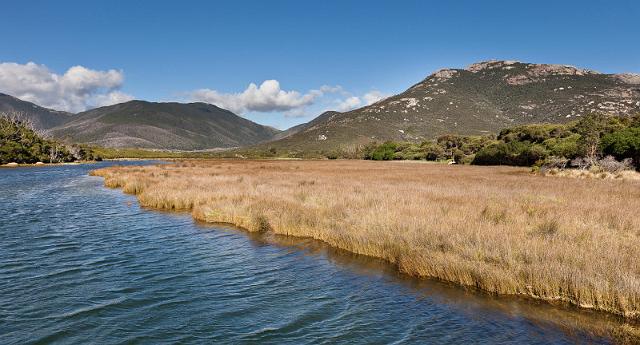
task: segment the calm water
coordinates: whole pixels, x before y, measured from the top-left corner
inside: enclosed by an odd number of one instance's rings
[[[279,238],[263,239],[237,230],[197,224],[187,214],[165,213],[140,209],[133,197],[102,187],[102,178],[87,176],[88,170],[111,163],[93,165],[0,169],[0,344],[97,343],[103,344],[130,343],[374,343],[378,344],[401,343],[540,343],[600,343],[608,340],[583,329],[584,325],[611,323],[583,313],[536,305],[526,301],[491,298],[439,283],[402,278],[386,265],[377,261],[334,251],[314,242]]]

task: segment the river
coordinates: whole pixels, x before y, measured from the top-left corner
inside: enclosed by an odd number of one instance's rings
[[[514,298],[497,298],[437,282],[404,277],[381,261],[333,250],[314,241],[282,238],[265,238],[236,229],[197,223],[188,214],[160,212],[140,208],[134,197],[103,187],[102,178],[88,176],[89,170],[117,163],[104,162],[97,164],[0,169],[0,344],[166,343],[383,344],[446,343],[506,344],[539,344],[608,343],[609,339],[594,330],[617,322],[608,318]],[[142,164],[136,161],[116,164]]]

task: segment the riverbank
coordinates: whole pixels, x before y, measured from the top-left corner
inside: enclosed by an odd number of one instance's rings
[[[384,259],[396,265],[399,270],[410,275],[435,278],[497,294],[521,295],[552,302],[562,302],[585,308],[606,312],[637,320],[640,316],[640,220],[634,216],[640,206],[640,183],[636,181],[585,180],[536,176],[520,168],[431,165],[357,161],[186,161],[160,166],[130,167],[114,167],[97,170],[92,173],[105,178],[105,185],[136,194],[142,206],[171,210],[189,210],[198,221],[230,223],[253,231],[314,238],[348,251]]]
[[[54,166],[69,165],[90,164],[94,164],[99,161],[75,161],[73,162],[50,163],[37,162],[35,163],[19,163],[11,162],[6,164],[0,165],[0,168],[6,168],[29,167],[47,167]]]

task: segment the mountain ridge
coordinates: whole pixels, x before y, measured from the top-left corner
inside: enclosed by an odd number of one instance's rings
[[[19,116],[26,117],[31,123],[36,130],[45,130],[64,123],[70,119],[74,114],[62,111],[52,110],[27,101],[22,100],[8,94],[0,93],[0,112],[13,113]]]
[[[0,94],[0,111],[14,111],[26,114],[34,122],[34,127],[46,130],[55,137],[77,142],[118,148],[131,147],[153,149],[194,150],[251,146],[279,148],[293,150],[327,150],[353,147],[373,141],[421,141],[445,134],[473,135],[495,133],[504,128],[516,125],[534,123],[560,123],[570,121],[591,113],[602,113],[624,116],[640,113],[640,75],[632,73],[605,74],[568,65],[530,63],[508,60],[491,60],[474,63],[464,68],[446,68],[438,70],[400,93],[363,107],[346,112],[326,111],[310,121],[282,131],[250,121],[209,103],[152,102],[136,100],[74,114],[47,109],[8,95]]]
[[[108,147],[120,148],[131,147],[151,149],[163,149],[194,150],[220,148],[229,148],[254,144],[270,139],[279,131],[271,127],[260,125],[214,105],[203,103],[153,102],[135,100],[127,102],[93,109],[76,114],[71,120],[50,130],[53,136],[78,142]]]
[[[299,150],[323,150],[350,147],[372,141],[419,141],[445,134],[462,134],[473,135],[495,133],[504,128],[515,125],[534,123],[561,123],[570,121],[591,113],[602,113],[624,116],[640,112],[640,75],[629,73],[605,74],[568,65],[536,64],[505,60],[490,60],[472,64],[463,69],[446,68],[438,70],[401,93],[369,105],[343,113],[334,112],[331,116],[313,120],[306,124],[298,125],[296,131],[285,137],[265,144],[276,148]]]

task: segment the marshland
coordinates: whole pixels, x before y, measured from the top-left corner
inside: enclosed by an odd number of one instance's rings
[[[144,161],[68,165],[52,165],[34,169],[23,167],[0,169],[0,218],[0,276],[0,344],[46,343],[115,343],[130,342],[153,343],[318,343],[320,338],[339,343],[510,343],[549,344],[633,342],[637,340],[637,325],[616,315],[563,307],[516,296],[497,297],[445,282],[397,273],[397,266],[377,258],[351,253],[310,238],[276,235],[273,231],[249,232],[233,227],[197,221],[186,212],[164,212],[141,207],[134,196],[103,187],[103,178],[88,176],[88,171],[117,164],[130,166],[113,169],[134,173],[153,172],[160,178],[176,177],[179,170],[212,169],[198,179],[216,177],[230,187],[259,180],[269,171],[282,177],[283,172],[297,171],[299,175],[289,175],[290,182],[312,191],[337,170],[326,168],[324,177],[307,176],[324,162],[227,162],[214,169],[219,162],[185,162],[159,167],[144,167]],[[348,175],[363,168],[353,162],[346,165],[333,165]],[[386,163],[364,162],[374,173]],[[233,171],[256,168],[243,175],[229,176]],[[277,224],[266,218],[262,224],[276,229]],[[393,163],[410,170],[414,164]],[[202,187],[205,194],[216,186]]]
[[[141,206],[155,209],[187,211],[197,220],[209,223],[227,223],[254,232],[316,239],[336,248],[389,262],[404,274],[443,281],[497,295],[513,295],[615,315],[633,323],[640,318],[640,220],[636,215],[640,207],[640,180],[577,179],[533,174],[529,169],[510,167],[451,166],[439,164],[402,162],[342,161],[255,161],[233,160],[186,160],[161,165],[110,167],[92,171],[92,175],[103,176],[105,185],[136,195]]]

